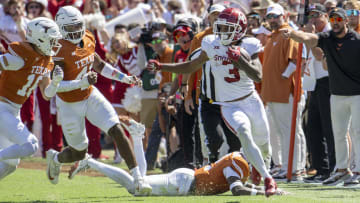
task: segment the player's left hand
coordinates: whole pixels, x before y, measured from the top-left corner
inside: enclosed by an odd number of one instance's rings
[[[55,84],[56,84],[60,83],[63,79],[64,75],[62,68],[60,66],[56,65],[53,71],[52,76],[52,82],[53,80]]]

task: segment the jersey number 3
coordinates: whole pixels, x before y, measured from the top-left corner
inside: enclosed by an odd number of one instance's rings
[[[224,80],[229,83],[231,83],[236,82],[240,80],[240,74],[237,68],[233,67],[235,68],[229,69],[229,74],[233,75],[233,77],[224,77]]]

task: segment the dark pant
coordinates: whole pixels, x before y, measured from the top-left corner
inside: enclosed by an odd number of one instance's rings
[[[186,113],[184,104],[181,104],[178,112],[177,119],[178,117],[177,124],[177,130],[180,137],[180,145],[184,150],[184,161],[185,167],[194,168],[202,164],[203,160],[201,149],[200,133],[198,123],[198,107],[199,106],[195,105],[192,111],[192,116]],[[195,155],[195,160],[193,159]],[[195,92],[192,94],[195,95]]]
[[[159,115],[156,115],[156,117],[154,123],[153,123],[151,132],[149,136],[147,148],[145,154],[146,161],[148,170],[153,170],[155,166],[155,163],[157,158],[157,154],[161,140],[162,137],[166,134],[162,132],[160,126],[159,119]],[[169,122],[169,120],[167,119],[169,116],[165,109],[162,109],[162,113],[165,119],[166,125],[167,126]]]
[[[312,160],[312,164],[315,169],[321,174],[329,174],[334,168],[336,163],[335,159],[335,155],[334,140],[332,129],[330,107],[330,102],[329,81],[328,77],[317,79],[315,90],[311,92],[308,110],[308,121],[306,131],[308,143],[309,143]]]
[[[239,151],[241,146],[240,142],[237,136],[233,132],[229,130],[221,116],[220,106],[218,105],[209,103],[207,100],[202,100],[201,105],[201,113],[200,111],[202,126],[203,126],[206,137],[205,141],[209,151],[209,161],[212,163],[218,160],[219,150],[223,142],[223,136],[224,134],[229,146],[229,152]]]

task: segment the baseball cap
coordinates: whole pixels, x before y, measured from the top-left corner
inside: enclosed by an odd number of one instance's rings
[[[346,13],[344,9],[337,7],[331,10],[329,15],[330,17],[334,15],[337,15],[345,19],[346,17],[347,19],[346,14]]]
[[[252,33],[256,35],[261,34],[270,35],[271,33],[271,31],[267,29],[262,25],[258,28],[256,28],[252,29]]]
[[[282,6],[280,4],[274,3],[275,4],[271,4],[267,9],[267,11],[266,15],[271,14],[280,15],[284,15],[284,10]]]
[[[309,12],[314,12],[325,13],[327,12],[325,6],[321,5],[323,4],[316,3],[309,6]]]
[[[209,14],[210,14],[214,12],[222,12],[225,8],[226,7],[220,4],[215,4],[211,6],[209,10]]]

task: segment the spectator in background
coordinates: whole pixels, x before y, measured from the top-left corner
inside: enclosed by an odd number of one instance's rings
[[[84,0],[48,0],[48,10],[54,18],[60,7],[68,6],[69,5],[73,6],[77,8],[79,8],[84,4],[82,3],[86,1]]]
[[[30,0],[26,3],[25,8],[25,10],[27,14],[27,18],[31,20],[32,19],[38,17],[43,17],[52,18],[51,14],[47,11],[48,1],[46,0]]]
[[[122,10],[121,10],[119,14],[121,15],[124,14],[129,11],[137,7],[140,3],[144,3],[144,1],[142,0],[128,0],[127,2],[127,6]]]
[[[188,12],[189,10],[191,14],[196,16],[199,17],[203,17],[203,15],[206,11],[205,6],[205,0],[188,0]]]
[[[12,42],[19,41],[19,42],[24,41],[26,40],[25,35],[27,24],[29,21],[25,16],[25,5],[22,0],[10,0],[6,3],[4,11],[5,10],[6,15],[1,19],[0,24],[0,35],[1,39],[5,41],[7,45],[8,44]]]
[[[280,140],[281,145],[272,145],[274,154],[282,157],[276,157],[281,164],[281,171],[273,176],[275,178],[286,178],[288,163],[292,110],[293,98],[292,91],[294,86],[292,73],[296,70],[296,64],[298,45],[295,41],[283,38],[278,29],[286,28],[291,29],[288,23],[286,23],[286,14],[282,6],[278,4],[272,4],[267,10],[266,18],[273,32],[270,39],[267,43],[264,50],[263,73],[261,95],[263,101],[267,106],[267,112],[274,122],[269,124],[274,131],[271,131],[270,139]],[[302,175],[305,165],[305,142],[304,134],[302,129],[301,122],[297,122],[295,138],[294,155],[292,171],[294,180],[302,180]],[[302,95],[298,105],[297,120],[300,120],[302,110],[305,104],[305,99]]]
[[[145,155],[146,157],[147,164],[149,171],[154,169],[158,151],[161,139],[167,132],[166,127],[169,123],[166,123],[167,115],[164,111],[164,104],[166,95],[164,91],[162,91],[164,85],[172,81],[172,74],[168,72],[161,72],[161,81],[158,88],[157,92],[159,93],[159,100],[147,99],[143,99],[142,104],[143,108],[140,114],[141,120],[145,125],[150,132],[149,136]],[[169,47],[168,42],[167,36],[162,32],[157,31],[152,34],[152,41],[148,44],[154,51],[156,53],[154,58],[160,61],[166,61],[170,64],[172,62],[173,50]],[[148,127],[150,123],[150,130]]]
[[[110,0],[110,6],[106,11],[105,16],[107,21],[108,21],[116,17],[120,14],[120,11],[124,9],[126,4],[126,1],[124,0]]]
[[[349,24],[350,28],[354,29],[357,33],[360,33],[359,19],[360,17],[360,6],[358,1],[354,1],[354,0],[352,1],[348,1],[344,2],[343,8],[346,10],[346,14],[349,20]]]
[[[324,5],[327,13],[329,15],[331,10],[334,8],[336,8],[337,2],[336,0],[328,0],[326,1],[325,1],[323,5]]]
[[[166,22],[166,23],[171,25],[175,24],[175,20],[174,18],[175,14],[180,14],[184,11],[182,11],[182,6],[180,1],[175,0],[171,0],[167,2],[167,5],[166,10],[163,14],[163,18]]]
[[[260,15],[258,13],[254,12],[249,12],[251,13],[247,14],[248,25],[247,30],[247,34],[252,34],[252,29],[258,28],[260,25]]]

